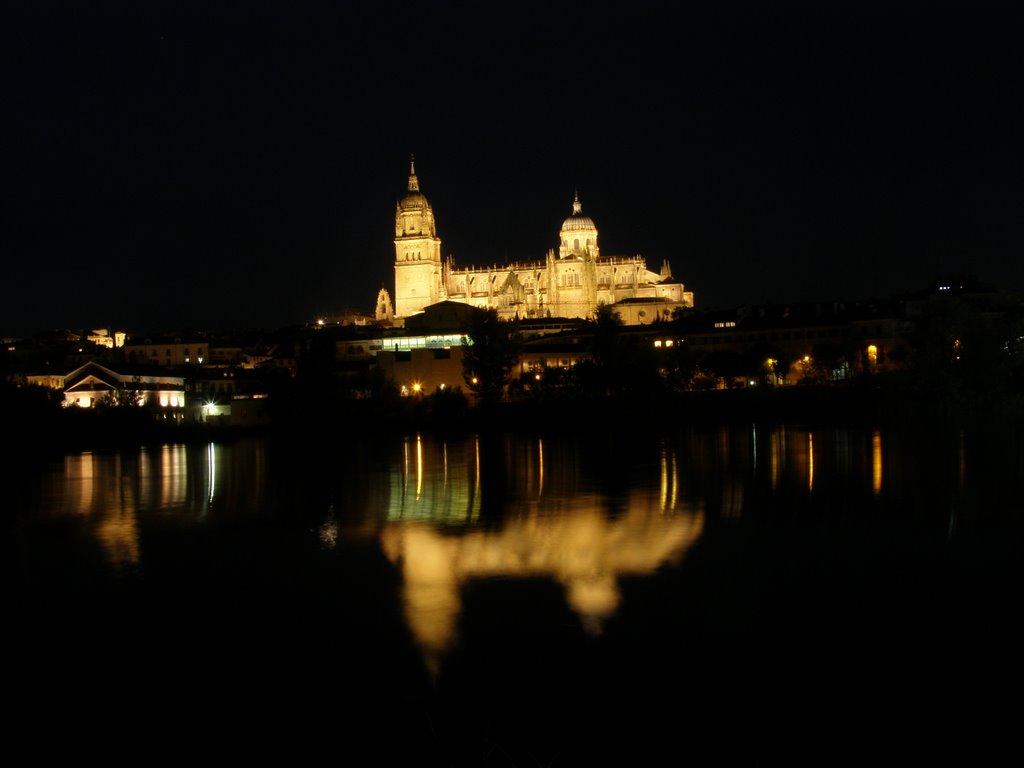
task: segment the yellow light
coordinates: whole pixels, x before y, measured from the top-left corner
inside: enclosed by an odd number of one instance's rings
[[[473,378],[472,376],[471,383],[474,385],[478,384],[479,382],[478,378],[474,376]]]
[[[875,495],[881,494],[883,475],[882,446],[880,431],[874,430],[872,437],[872,490]]]
[[[809,355],[805,355],[803,358],[803,361],[805,364],[810,362],[810,357]]]
[[[876,345],[872,344],[867,347],[868,360],[871,365],[875,365],[877,362],[878,351]]]
[[[656,340],[654,341],[654,345],[657,349],[658,348],[662,347],[662,341],[660,340]]]
[[[540,373],[536,373],[534,378],[536,379],[534,380],[540,381],[541,379],[541,375]]]
[[[813,493],[814,471],[814,457],[813,434],[809,432],[808,435],[808,491]]]
[[[422,387],[421,383],[417,382],[413,384],[413,391],[417,394],[421,392]]]
[[[665,342],[665,346],[668,347],[672,347],[674,342],[672,340],[668,340]]]

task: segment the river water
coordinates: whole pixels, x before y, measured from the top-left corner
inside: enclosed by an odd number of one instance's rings
[[[647,765],[684,763],[853,762],[882,755],[914,760],[959,751],[975,760],[1013,742],[1022,690],[1021,549],[1023,444],[1013,433],[750,426],[642,435],[325,437],[311,442],[257,437],[230,442],[67,454],[57,460],[19,465],[7,527],[7,732],[41,756],[101,752],[150,761],[167,753],[298,759],[314,756],[436,765]]]

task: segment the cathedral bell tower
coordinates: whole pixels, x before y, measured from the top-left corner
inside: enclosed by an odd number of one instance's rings
[[[413,157],[410,162],[410,171],[407,194],[396,205],[395,230],[395,294],[394,311],[396,317],[407,317],[442,299],[442,279],[441,241],[437,236],[432,208],[420,190]]]

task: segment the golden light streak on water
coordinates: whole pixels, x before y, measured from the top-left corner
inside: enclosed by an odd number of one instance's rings
[[[781,428],[777,428],[771,432],[770,439],[770,453],[769,457],[770,467],[770,476],[771,488],[773,491],[777,489],[781,476],[784,465],[784,454],[785,450],[784,433]]]
[[[476,436],[474,440],[475,457],[474,466],[475,473],[474,480],[474,487],[472,496],[475,501],[474,508],[469,519],[475,520],[479,511],[481,486],[480,467],[480,451],[479,436]]]
[[[409,464],[409,442],[407,438],[402,443],[403,448],[402,483],[402,495],[404,499],[408,492]]]
[[[538,498],[542,497],[543,493],[544,477],[544,462],[543,439],[539,438],[538,441],[539,470],[538,487]]]
[[[86,452],[78,456],[72,456],[65,459],[65,470],[68,478],[72,478],[79,483],[78,498],[78,510],[80,514],[87,515],[92,511],[95,493],[94,484],[94,455],[90,452]]]
[[[679,484],[677,458],[674,452],[669,451],[663,447],[661,451],[659,501],[659,508],[666,513],[674,510],[678,502]]]
[[[675,511],[678,500],[679,481],[678,476],[678,468],[677,457],[673,451],[671,458],[671,498],[669,511]]]
[[[666,509],[668,501],[668,467],[667,452],[664,446],[661,451],[661,464],[660,501],[660,507],[662,510]]]
[[[423,467],[422,444],[420,436],[417,434],[416,441],[416,499],[419,500],[422,495],[423,473]]]
[[[813,434],[808,431],[808,491],[813,493],[814,475],[814,455]]]
[[[186,480],[187,472],[186,449],[185,444],[177,445],[164,445],[161,450],[160,461],[160,478],[161,508],[171,508],[184,503],[186,496]]]
[[[872,489],[874,494],[877,495],[881,494],[883,475],[882,458],[882,449],[881,436],[879,430],[874,430],[872,437]]]

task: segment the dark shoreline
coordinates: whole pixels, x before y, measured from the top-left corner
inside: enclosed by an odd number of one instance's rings
[[[957,403],[928,391],[852,385],[702,391],[643,397],[634,394],[524,401],[470,407],[462,397],[382,400],[339,400],[321,411],[308,410],[304,415],[282,417],[262,426],[232,426],[156,421],[147,413],[50,411],[13,413],[5,449],[16,462],[83,450],[111,450],[170,443],[229,442],[256,434],[298,440],[344,435],[357,440],[418,433],[449,436],[497,432],[594,435],[621,434],[656,436],[687,428],[791,423],[813,427],[848,426],[919,429],[1012,428],[1024,422],[1016,400],[995,395],[980,402]]]

